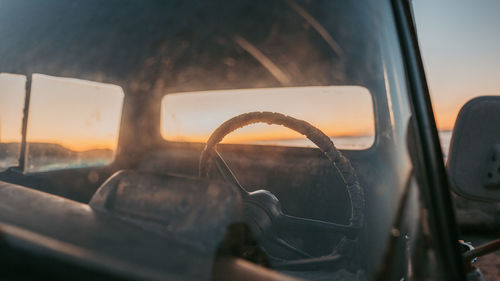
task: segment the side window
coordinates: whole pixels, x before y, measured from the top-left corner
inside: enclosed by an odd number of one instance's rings
[[[114,161],[114,154],[117,147],[118,133],[124,94],[122,88],[118,86],[69,78],[61,78],[38,74],[33,74],[27,132],[27,158],[25,172],[36,172],[61,169],[106,165]]]
[[[10,167],[17,166],[18,164],[20,150],[22,121],[25,98],[25,91],[26,77],[22,75],[4,73],[0,73],[0,172]]]

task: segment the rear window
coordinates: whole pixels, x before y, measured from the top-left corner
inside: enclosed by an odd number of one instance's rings
[[[213,131],[226,120],[243,113],[255,111],[269,111],[282,113],[308,122],[317,127],[331,137],[337,147],[343,149],[359,150],[371,147],[374,141],[375,131],[373,108],[370,92],[365,88],[357,86],[315,86],[313,87],[292,87],[278,88],[225,90],[179,93],[167,94],[162,101],[161,130],[163,138],[168,141],[189,142],[205,142]],[[268,145],[298,147],[314,147],[313,143],[300,134],[286,128],[274,125],[260,124],[255,124],[240,129],[224,138],[223,143]]]

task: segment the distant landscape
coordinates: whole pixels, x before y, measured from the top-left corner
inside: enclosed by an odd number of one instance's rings
[[[57,169],[76,168],[108,164],[113,160],[114,156],[113,151],[108,149],[99,149],[83,151],[74,151],[58,144],[48,143],[28,143],[28,157],[27,170],[31,172],[45,171]],[[17,167],[20,149],[20,143],[0,143],[0,170],[4,170],[9,167],[16,166]]]
[[[340,137],[331,137],[332,140],[337,148],[342,149],[357,150],[366,149],[372,146],[374,140],[374,136],[344,136]],[[305,138],[275,140],[255,141],[250,142],[253,144],[269,145],[273,145],[303,147],[315,147],[315,145],[309,140]],[[452,131],[446,130],[448,131],[439,131],[439,136],[444,158],[446,159],[448,152]]]
[[[443,154],[443,158],[446,160],[448,155],[452,132],[451,130],[446,130],[448,131],[439,131],[439,136],[442,150]]]
[[[77,168],[109,164],[114,159],[114,154],[112,150],[106,149],[99,149],[83,151],[74,151],[58,144],[50,143],[30,143],[28,151],[28,171],[32,172],[54,170],[54,169]],[[0,171],[13,166],[17,166],[19,157],[20,143],[0,143]],[[368,148],[372,145],[374,138],[371,136],[362,136],[358,137],[336,137],[332,138],[337,147],[341,149],[364,149]],[[307,147],[314,147],[314,144],[305,138],[299,139],[278,140],[254,142],[254,144],[292,146]],[[444,157],[446,159],[452,132],[450,131],[440,131],[439,134]]]

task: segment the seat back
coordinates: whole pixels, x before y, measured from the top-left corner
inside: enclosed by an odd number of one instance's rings
[[[238,218],[241,199],[238,193],[230,186],[223,182],[206,180],[195,177],[187,177],[172,175],[161,175],[132,171],[119,171],[107,180],[97,191],[92,198],[89,204],[94,210],[124,219],[150,230],[166,235],[172,235],[189,242],[198,241],[202,244],[218,243],[222,238],[228,225]]]
[[[456,193],[471,199],[475,199],[491,201],[500,200],[500,96],[482,96],[471,100],[464,105],[460,111],[456,121],[451,140],[449,154],[447,162],[447,168],[449,172],[451,186]]]

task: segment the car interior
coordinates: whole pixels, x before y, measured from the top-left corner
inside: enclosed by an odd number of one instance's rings
[[[195,5],[181,1],[152,1],[149,6],[132,1],[48,1],[46,5],[20,2],[13,6],[29,16],[29,20],[0,12],[15,28],[0,28],[0,36],[12,38],[0,51],[10,56],[0,56],[1,72],[26,75],[26,95],[34,97],[35,75],[40,74],[56,77],[68,77],[120,86],[124,94],[113,160],[105,165],[63,168],[26,172],[26,158],[35,157],[35,145],[24,139],[25,149],[20,155],[21,163],[0,173],[0,190],[7,196],[0,199],[0,215],[5,231],[23,237],[19,243],[40,250],[35,252],[43,256],[78,260],[83,267],[98,268],[104,264],[113,272],[132,278],[161,279],[168,275],[175,279],[188,270],[193,280],[200,280],[212,275],[214,257],[222,255],[234,256],[285,272],[332,268],[355,281],[375,271],[380,251],[363,251],[365,247],[382,249],[383,243],[369,242],[385,239],[394,207],[389,203],[398,199],[399,193],[384,187],[397,180],[389,171],[399,162],[395,160],[395,143],[405,140],[406,131],[396,131],[392,119],[408,120],[407,112],[394,112],[386,87],[383,66],[380,62],[386,51],[374,46],[370,38],[370,17],[353,19],[334,10],[327,16],[315,2],[302,3],[344,46],[338,47],[309,24],[304,9],[290,1],[259,2],[241,1],[218,3],[197,1]],[[239,112],[220,122],[204,141],[166,140],[162,133],[162,99],[171,94],[221,90],[325,86],[329,85],[361,87],[369,91],[374,132],[371,145],[361,149],[343,149],[312,123],[291,114],[261,110]],[[312,146],[295,146],[220,142],[238,129],[254,123],[286,127],[312,142]],[[280,237],[268,245],[259,238],[275,231],[266,229],[270,217],[282,221]],[[256,225],[239,225],[240,217],[252,216]],[[349,9],[360,9],[357,5],[345,3]],[[21,214],[11,206],[24,206]],[[43,247],[29,241],[45,241]],[[266,53],[273,59],[271,63],[261,53]],[[203,113],[204,102],[197,105]]]

